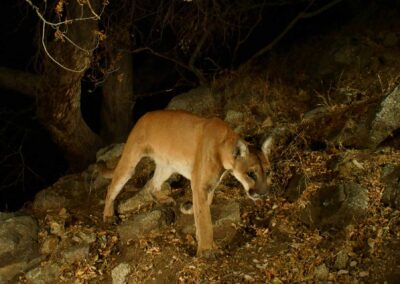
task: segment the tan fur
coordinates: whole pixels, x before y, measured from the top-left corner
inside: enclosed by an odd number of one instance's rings
[[[221,175],[229,171],[240,181],[249,197],[255,199],[267,192],[271,182],[270,177],[264,173],[270,168],[267,157],[271,147],[271,139],[267,139],[263,146],[263,152],[251,153],[246,143],[233,132],[225,122],[217,118],[206,119],[181,111],[156,111],[145,114],[137,123],[131,132],[127,141],[120,160],[114,172],[112,181],[107,192],[103,217],[106,221],[114,216],[114,200],[133,173],[137,164],[143,156],[148,156],[155,160],[156,167],[154,175],[145,188],[153,192],[159,190],[162,184],[174,173],[179,173],[191,181],[193,200],[193,209],[198,245],[197,256],[207,255],[216,248],[213,239],[213,229],[210,211],[214,190],[220,180]]]

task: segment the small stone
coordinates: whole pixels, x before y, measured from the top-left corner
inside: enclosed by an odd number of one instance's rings
[[[263,265],[259,264],[256,264],[256,268],[262,270],[264,270],[267,266],[267,264],[261,264]]]
[[[149,193],[146,189],[142,189],[132,197],[126,200],[124,200],[119,204],[117,209],[119,214],[126,214],[132,212],[138,211],[141,208],[146,207],[152,204],[154,201],[153,197]]]
[[[63,237],[65,232],[64,224],[56,221],[50,221],[49,225],[50,227],[50,233],[60,237]]]
[[[155,210],[150,212],[144,213],[137,215],[133,218],[126,221],[118,226],[117,230],[119,234],[122,241],[125,242],[132,240],[137,239],[153,231],[157,231],[166,225],[165,221],[165,217],[162,211],[158,210]]]
[[[243,277],[245,282],[248,283],[254,282],[254,278],[251,276],[247,274],[246,275],[245,273]]]
[[[67,219],[65,218],[69,217],[69,215],[66,209],[67,208],[62,208],[59,212],[59,216],[63,218],[63,219]]]
[[[74,246],[63,252],[64,259],[67,263],[71,264],[77,261],[87,259],[89,255],[89,245],[85,244],[82,244]]]
[[[224,119],[228,124],[236,126],[241,124],[242,123],[243,123],[244,118],[244,114],[241,112],[233,110],[228,110],[226,113],[225,119]]]
[[[44,263],[44,264],[33,269],[26,273],[25,276],[29,283],[45,284],[46,283],[57,283],[58,277],[59,271],[60,273],[61,268],[58,264],[54,263]]]
[[[278,279],[280,278],[275,277],[272,281],[273,284],[282,284],[283,283],[282,280]]]
[[[337,274],[340,275],[344,275],[349,273],[349,271],[347,270],[342,269],[340,270],[339,270]]]
[[[273,122],[271,117],[268,116],[262,123],[262,127],[265,128],[269,128],[273,126]]]
[[[59,243],[59,241],[58,237],[54,236],[48,236],[44,241],[40,249],[40,253],[45,255],[49,255],[53,253],[57,248]]]
[[[367,271],[361,271],[359,274],[360,277],[365,277],[369,276],[369,272]]]
[[[347,265],[348,259],[348,255],[346,251],[344,250],[340,250],[342,251],[339,251],[336,257],[335,264],[335,268],[340,269],[344,269]]]
[[[123,284],[127,282],[126,279],[130,272],[131,272],[131,268],[129,264],[125,263],[121,263],[115,267],[112,271],[112,283],[115,284]]]
[[[76,237],[80,239],[79,240],[84,242],[88,244],[90,244],[96,241],[96,234],[94,232],[88,231],[79,231]]]
[[[316,274],[317,279],[321,280],[325,280],[327,279],[329,275],[329,271],[325,264],[320,264],[322,265],[317,266],[315,272],[315,276]]]
[[[350,264],[351,267],[353,267],[357,266],[357,261],[351,261]]]

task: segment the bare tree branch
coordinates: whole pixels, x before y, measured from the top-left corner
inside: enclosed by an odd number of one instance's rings
[[[144,48],[139,48],[134,50],[133,53],[138,53],[143,51],[147,51],[156,56],[172,62],[185,69],[191,72],[197,77],[200,82],[204,82],[206,81],[201,71],[196,68],[192,66],[192,67],[186,64],[185,64],[178,60],[158,52],[157,52],[151,48],[147,47],[142,47]]]
[[[302,18],[308,18],[313,17],[329,9],[344,0],[335,0],[331,2],[317,10],[312,12],[307,12],[309,13],[304,14]]]
[[[313,5],[316,0],[312,0],[303,11],[298,14],[286,27],[274,40],[251,57],[245,64],[249,64],[251,62],[256,58],[264,54],[272,49],[290,30],[296,25],[299,20],[307,18],[313,17],[325,11],[330,8],[344,0],[335,0],[315,11],[311,12],[307,12]]]

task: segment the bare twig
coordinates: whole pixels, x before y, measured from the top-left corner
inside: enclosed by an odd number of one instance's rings
[[[70,24],[74,22],[92,20],[96,20],[97,22],[99,16],[95,13],[94,12],[94,16],[88,17],[84,17],[76,18],[58,22],[51,22],[45,19],[45,17],[41,13],[39,7],[33,4],[31,0],[25,0],[32,8],[43,23],[52,27],[55,28],[63,25]],[[101,13],[103,13],[104,9],[104,5],[103,8],[103,9]],[[91,11],[93,10],[91,9],[90,9]]]
[[[178,60],[163,54],[155,51],[151,48],[147,47],[142,47],[144,48],[139,48],[134,50],[133,53],[138,53],[143,51],[147,51],[151,53],[156,56],[172,62],[185,69],[192,72],[192,73],[196,75],[200,82],[205,82],[205,79],[201,72],[196,68],[190,66]]]
[[[306,18],[310,18],[315,16],[331,8],[342,1],[344,0],[335,0],[331,2],[324,6],[319,9],[316,10],[312,12],[307,12],[309,13],[304,14],[302,18],[304,19]]]
[[[47,56],[57,65],[65,70],[76,73],[80,73],[86,70],[88,66],[88,65],[83,66],[81,69],[74,69],[67,67],[54,58],[50,53],[47,48],[45,41],[45,29],[46,25],[43,21],[42,34],[42,45]]]
[[[95,12],[89,0],[86,1],[87,6],[92,16],[86,17],[81,16],[77,18],[56,22],[49,21],[44,17],[44,13],[41,13],[39,7],[33,4],[31,0],[25,0],[32,8],[42,22],[42,34],[41,41],[44,51],[49,58],[56,64],[63,69],[72,72],[76,73],[80,73],[84,71],[88,68],[90,60],[81,68],[75,69],[68,67],[63,64],[51,55],[47,47],[45,39],[46,26],[48,26],[59,31],[59,27],[65,25],[71,24],[75,22],[81,22],[91,20],[98,21],[103,13],[106,5],[106,2],[103,3],[101,11],[99,14]],[[97,42],[94,48],[90,49],[86,49],[82,47],[78,44],[74,42],[71,38],[66,35],[66,32],[60,32],[59,35],[69,43],[79,50],[86,53],[89,56],[98,46],[99,42],[99,38],[97,36]]]

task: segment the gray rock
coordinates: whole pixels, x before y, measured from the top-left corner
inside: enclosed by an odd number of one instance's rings
[[[396,33],[392,32],[387,32],[389,33],[386,33],[383,39],[383,42],[382,42],[385,47],[393,47],[397,45],[399,41],[398,37],[397,37]]]
[[[329,107],[324,106],[320,106],[320,107],[315,108],[305,113],[303,117],[304,120],[316,120],[326,115],[329,111]]]
[[[400,86],[398,86],[381,102],[379,111],[376,114],[371,124],[371,127],[369,132],[370,140],[369,147],[376,147],[383,141],[390,136],[391,136],[394,131],[400,128]]]
[[[131,271],[131,268],[129,264],[125,263],[121,263],[114,268],[113,267],[112,274],[112,283],[115,284],[122,284],[127,283],[127,277]]]
[[[92,188],[96,190],[101,189],[109,185],[114,170],[119,160],[125,145],[123,142],[119,144],[112,144],[99,150],[96,154],[96,163],[89,166],[87,170],[83,172],[83,175]]]
[[[49,255],[55,252],[58,246],[60,241],[59,241],[58,237],[51,235],[44,240],[40,248],[40,253],[44,255]]]
[[[323,187],[316,192],[312,198],[311,201],[301,213],[300,218],[304,223],[324,229],[328,229],[332,227],[341,228],[351,223],[359,221],[367,213],[369,199],[367,190],[356,183],[348,182],[347,183],[335,184]]]
[[[58,212],[62,210],[67,210],[64,208],[69,208],[70,204],[75,202],[77,199],[81,199],[82,197],[90,188],[85,180],[81,174],[73,174],[61,178],[54,184],[52,186],[45,189],[36,194],[35,199],[33,203],[33,209],[38,212],[45,212],[54,211]]]
[[[348,44],[347,44],[343,46],[334,54],[334,58],[333,56],[335,62],[340,64],[349,65],[353,63],[355,59],[355,51],[354,47]]]
[[[38,257],[33,259],[29,261],[22,261],[14,263],[0,267],[0,283],[16,283],[16,279],[15,279],[18,275],[27,271],[33,268],[34,267],[38,266],[43,259],[42,257]]]
[[[64,220],[49,220],[48,222],[50,229],[50,233],[60,237],[64,237],[65,231],[65,225]]]
[[[96,154],[96,160],[97,162],[101,161],[105,162],[114,160],[119,159],[119,158],[121,155],[125,145],[125,143],[120,143],[118,144],[113,144],[103,148],[99,150]]]
[[[15,237],[13,236],[0,235],[0,257],[8,254],[12,254],[17,247],[17,242]],[[0,233],[1,235],[1,231]]]
[[[214,205],[211,206],[211,211],[213,223],[214,234],[214,238],[219,244],[223,246],[228,244],[235,238],[236,234],[236,228],[231,224],[238,224],[241,220],[240,210],[240,206],[238,202],[233,202],[222,206]],[[193,215],[183,215],[183,213],[177,221],[177,226],[182,227],[182,233],[195,235],[195,228]]]
[[[126,200],[121,201],[119,205],[117,210],[119,214],[124,214],[132,212],[136,212],[142,208],[146,208],[154,202],[162,204],[174,204],[174,200],[170,197],[171,189],[170,185],[166,181],[162,186],[160,190],[154,190],[149,188],[147,183],[144,188],[139,190],[134,196]],[[150,192],[154,192],[151,195]]]
[[[214,223],[215,227],[221,226],[225,226],[225,223],[229,222],[229,225],[233,223],[237,223],[240,222],[241,218],[240,213],[240,207],[239,203],[235,202],[231,202],[233,203],[229,203],[226,205],[222,206],[216,220]]]
[[[162,228],[166,223],[165,216],[161,210],[155,210],[150,212],[144,213],[134,216],[121,224],[117,228],[120,237],[123,242],[126,242],[130,240],[135,240],[144,236],[152,232],[152,231],[156,231]]]
[[[89,255],[89,245],[85,243],[83,243],[68,248],[61,252],[62,255],[66,263],[71,264],[77,261],[87,259]]]
[[[325,264],[324,263],[316,267],[315,271],[315,275],[318,280],[327,280],[329,276],[329,271]]]
[[[95,232],[88,230],[83,230],[77,232],[76,236],[74,236],[74,240],[79,243],[85,242],[84,243],[90,244],[96,241],[96,236]]]
[[[301,195],[306,187],[306,178],[304,174],[302,173],[295,173],[290,180],[288,185],[285,191],[285,195],[289,202],[293,202],[297,200]]]
[[[233,202],[221,207],[220,211],[216,215],[214,223],[214,237],[220,245],[224,246],[230,243],[236,236],[237,231],[233,224],[237,224],[241,221],[240,208],[239,203]]]
[[[348,259],[349,259],[347,251],[343,250],[342,250],[340,251],[339,251],[336,257],[335,264],[334,266],[339,270],[341,269],[345,269],[347,267]]]
[[[36,220],[29,216],[16,216],[7,219],[0,222],[0,266],[3,264],[9,263],[10,259],[10,255],[14,257],[13,260],[18,259],[24,259],[28,258],[37,253],[37,249],[38,227]]]
[[[4,221],[13,217],[20,216],[20,215],[16,213],[4,212],[0,212],[0,221]]]
[[[385,185],[385,188],[382,194],[382,199],[381,199],[383,203],[397,209],[400,209],[400,180],[399,182],[400,174],[400,165],[396,165],[388,164],[383,167],[381,177],[382,181]]]
[[[149,206],[154,200],[150,193],[143,189],[138,192],[132,197],[126,200],[121,201],[118,205],[118,206],[117,210],[119,214],[126,214],[131,212],[135,212],[139,210],[141,208]]]
[[[59,281],[58,277],[61,272],[61,266],[56,263],[47,262],[29,271],[25,274],[25,276],[29,283],[39,284],[58,283]]]
[[[226,113],[224,121],[231,125],[232,126],[237,126],[243,123],[244,119],[244,114],[241,112],[233,110],[228,110]]]
[[[55,188],[50,187],[45,189],[41,191],[36,194],[35,199],[33,203],[33,207],[35,211],[44,212],[54,210],[54,211],[59,210],[68,206],[69,202],[66,198],[58,193]]]
[[[166,109],[175,110],[183,110],[199,115],[205,116],[216,113],[219,106],[219,95],[212,92],[210,88],[204,87],[199,87],[188,92],[180,95],[176,96],[171,100]]]

